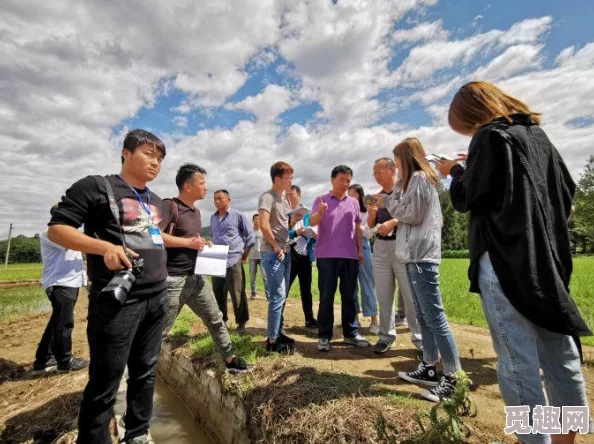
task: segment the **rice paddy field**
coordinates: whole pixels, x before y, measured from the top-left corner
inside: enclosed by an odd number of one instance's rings
[[[0,266],[0,318],[15,314],[31,311],[40,311],[48,308],[47,299],[43,290],[40,285],[36,283],[40,278],[42,268],[41,264],[10,264],[7,270]],[[440,268],[440,277],[441,287],[444,304],[448,318],[451,322],[486,327],[486,323],[478,295],[468,292],[468,282],[467,275],[468,259],[444,259]],[[594,283],[592,279],[594,272],[594,257],[575,257],[574,262],[574,271],[570,285],[571,293],[588,325],[594,329]],[[312,291],[314,299],[318,299],[317,278],[317,270],[314,266]],[[291,297],[300,298],[299,286],[296,281],[289,292]],[[263,292],[263,286],[261,278],[258,272],[257,285],[257,292]],[[594,337],[585,337],[582,343],[594,346]],[[25,284],[25,281],[30,281],[24,286],[12,286],[16,283]],[[246,265],[246,276],[250,275]]]

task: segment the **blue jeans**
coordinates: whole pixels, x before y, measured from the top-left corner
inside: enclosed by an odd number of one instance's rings
[[[444,312],[439,285],[439,265],[431,263],[411,263],[406,266],[408,278],[417,317],[421,329],[424,361],[430,363],[437,362],[441,353],[445,374],[451,374],[461,369],[457,347]]]
[[[357,305],[357,312],[361,312],[366,317],[378,315],[377,300],[375,290],[375,285],[373,273],[371,247],[368,239],[363,236],[363,262],[359,267],[358,284],[356,291],[355,297]],[[360,302],[359,302],[359,294],[360,296]]]
[[[267,289],[269,294],[268,307],[268,319],[267,321],[268,339],[275,340],[279,337],[283,307],[288,293],[290,277],[291,261],[291,256],[289,252],[285,253],[284,261],[280,261],[277,254],[273,252],[261,252],[261,264],[264,268],[267,279]]]
[[[504,294],[487,253],[480,258],[479,273],[479,284],[483,309],[489,326],[494,348],[498,357],[498,383],[506,406],[515,406],[528,405],[532,409],[535,405],[547,405],[543,390],[540,369],[542,369],[544,377],[544,386],[550,406],[588,406],[583,375],[581,373],[579,353],[574,340],[569,336],[551,332],[533,323],[527,319],[514,308]],[[550,436],[541,434],[524,434],[516,436],[524,443],[551,443]]]

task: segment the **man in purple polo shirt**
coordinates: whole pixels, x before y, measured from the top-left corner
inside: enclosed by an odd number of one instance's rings
[[[357,314],[355,296],[359,265],[363,260],[361,218],[359,202],[347,194],[353,174],[352,169],[344,165],[339,165],[332,170],[331,176],[332,190],[328,193],[315,199],[310,218],[310,226],[319,225],[317,242],[314,249],[314,254],[317,260],[318,282],[320,297],[318,320],[319,351],[329,351],[333,333],[334,315],[333,309],[335,292],[340,278],[342,325],[345,344],[361,347],[368,347],[370,342],[359,334],[356,318]]]

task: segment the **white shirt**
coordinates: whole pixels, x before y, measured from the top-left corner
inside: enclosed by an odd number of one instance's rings
[[[41,257],[44,265],[41,282],[44,289],[54,286],[74,287],[77,288],[87,285],[87,277],[81,252],[66,249],[56,244],[48,239],[46,229],[40,236]]]
[[[304,256],[308,256],[307,245],[307,239],[303,236],[296,236],[290,243],[295,245],[295,249],[300,255]],[[309,228],[317,234],[317,226],[311,227],[304,227],[303,220],[299,220],[294,226],[293,229],[295,232],[303,228]]]

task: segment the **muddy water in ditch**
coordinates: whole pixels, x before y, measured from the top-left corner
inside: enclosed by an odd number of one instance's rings
[[[198,426],[190,413],[176,395],[172,392],[157,378],[154,400],[153,415],[150,428],[151,434],[155,444],[212,444],[212,442],[208,437]],[[125,409],[125,389],[126,385],[125,381],[121,386],[118,394],[116,408],[116,414],[121,415]]]

